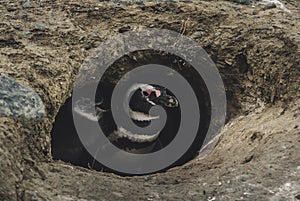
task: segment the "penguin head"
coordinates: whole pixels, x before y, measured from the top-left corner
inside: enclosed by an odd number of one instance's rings
[[[135,92],[133,94],[131,98],[131,102],[130,106],[134,108],[137,107],[138,109],[140,105],[142,107],[146,110],[150,109],[148,108],[155,105],[159,105],[166,108],[173,108],[178,107],[178,101],[175,96],[167,94],[167,89],[161,86],[156,85],[144,84],[137,84],[134,88]]]
[[[175,96],[174,96],[167,94],[167,92],[166,88],[156,85],[150,85],[150,90],[149,88],[143,89],[142,87],[141,91],[143,95],[149,103],[150,101],[156,105],[160,105],[165,107],[172,108],[178,107],[178,101]]]

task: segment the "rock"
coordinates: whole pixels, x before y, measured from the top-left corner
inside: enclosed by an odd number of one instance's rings
[[[117,197],[122,198],[125,196],[119,192],[113,192],[111,193]]]
[[[300,111],[296,111],[293,115],[294,117],[298,117],[300,115]]]
[[[32,191],[31,194],[31,201],[38,201],[37,194],[35,191]]]
[[[45,108],[43,103],[39,95],[32,89],[26,86],[22,85],[18,83],[13,79],[5,76],[0,76],[0,117],[12,117],[19,118],[22,120],[36,120],[45,117]]]
[[[31,31],[25,31],[24,34],[27,35],[31,34]]]
[[[18,11],[18,8],[16,7],[9,7],[8,6],[7,11],[10,12]]]
[[[283,3],[282,3],[278,0],[261,0],[263,1],[259,1],[259,3],[257,3],[263,5],[265,9],[277,8],[281,9],[286,12],[291,13],[291,11],[285,7]]]
[[[35,26],[37,28],[42,29],[47,27],[47,25],[45,24],[33,24],[33,26]]]
[[[264,6],[265,9],[269,9],[276,8],[276,4],[273,2],[267,2]]]
[[[137,5],[145,5],[143,1],[141,0],[137,1],[134,3]]]
[[[197,31],[198,32],[193,33],[192,37],[195,39],[198,39],[202,37],[202,36],[201,32]]]
[[[103,18],[106,19],[110,19],[110,16],[108,15],[103,15]]]
[[[28,18],[28,14],[27,13],[23,13],[21,16],[22,19],[27,19]]]
[[[167,2],[176,3],[178,1],[174,0],[158,0],[156,1],[160,3],[161,2]]]
[[[239,5],[235,6],[234,5],[235,10],[241,10],[242,7]]]
[[[230,0],[228,1],[232,1],[237,3],[249,5],[251,2],[251,0]]]
[[[22,6],[24,9],[33,8],[33,6],[31,2],[32,1],[27,1],[23,3]]]

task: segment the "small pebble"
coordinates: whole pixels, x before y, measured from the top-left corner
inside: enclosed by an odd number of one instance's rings
[[[136,1],[135,4],[138,5],[145,5],[143,1]]]
[[[98,34],[96,33],[92,33],[92,37],[95,38],[100,38]]]
[[[241,10],[241,6],[237,5],[239,6],[234,6],[235,10]]]
[[[31,34],[31,31],[28,31],[24,32],[25,35],[27,35]]]
[[[27,13],[23,13],[21,16],[22,19],[27,19],[28,18],[28,14]]]
[[[110,19],[110,16],[108,15],[103,15],[103,18],[106,19]]]
[[[35,26],[37,28],[44,28],[48,26],[45,24],[33,24],[33,26]]]
[[[174,0],[162,0],[159,2],[169,2],[174,3],[178,1]]]
[[[276,4],[273,2],[267,2],[269,3],[265,4],[265,9],[269,9],[276,8]]]
[[[19,9],[16,7],[8,7],[7,10],[9,12],[17,11]]]
[[[118,192],[112,192],[112,194],[120,198],[123,198],[124,197],[123,194],[122,194]]]
[[[31,194],[31,201],[38,201],[37,194],[35,191],[32,191]]]
[[[23,2],[22,6],[24,9],[31,8],[33,8],[33,6],[31,2],[29,1],[28,1],[24,3]]]
[[[202,36],[201,32],[196,31],[198,32],[193,33],[192,37],[195,39],[198,39],[202,37]]]
[[[300,111],[296,111],[293,115],[293,117],[298,117],[300,115]]]
[[[250,4],[250,0],[233,0],[234,2],[242,4],[245,4],[249,5]]]

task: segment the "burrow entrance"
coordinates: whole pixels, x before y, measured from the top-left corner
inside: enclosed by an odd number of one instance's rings
[[[111,95],[118,80],[128,72],[133,69],[140,66],[150,64],[158,64],[166,66],[175,70],[183,76],[189,83],[196,95],[199,107],[200,119],[197,136],[188,150],[175,162],[166,168],[160,171],[164,171],[172,167],[182,165],[195,157],[199,151],[205,138],[211,119],[211,105],[208,90],[202,78],[188,62],[177,56],[165,52],[148,50],[134,52],[124,56],[111,65],[105,73],[98,85],[97,92],[95,96],[95,105],[99,104],[100,111],[110,111]],[[94,156],[87,151],[79,138],[73,121],[72,104],[72,95],[62,106],[56,117],[51,133],[52,139],[52,155],[54,160],[61,160],[75,165],[100,171],[113,172],[118,173],[122,175],[122,173],[112,170],[96,161]],[[168,145],[175,138],[180,122],[180,104],[175,108],[163,107],[167,114],[167,120],[163,129],[155,140],[150,142],[133,142],[125,137],[123,137],[115,141],[111,140],[109,141],[119,148],[131,152],[130,150],[142,150],[142,154],[154,152],[160,150]],[[98,120],[99,125],[104,133],[108,137],[118,128],[114,121],[110,112],[104,112]],[[141,108],[142,112],[144,105],[139,96],[135,97],[133,94],[130,101],[130,108]],[[83,93],[89,89],[89,84],[84,83],[77,89]],[[235,96],[230,96],[228,104],[237,104]],[[89,125],[90,118],[85,114],[81,121]],[[143,121],[142,125],[139,122],[138,126],[148,126],[147,122]],[[167,96],[173,96],[172,92],[166,89]],[[91,128],[87,125],[86,130],[87,134],[91,132]],[[234,114],[230,113],[227,117],[227,121]],[[156,84],[150,83],[144,83],[153,86]],[[140,94],[137,88],[135,94]],[[156,94],[146,94],[150,96]],[[90,139],[90,141],[95,141],[95,139]],[[141,93],[149,93],[144,91]],[[97,110],[97,106],[93,107]],[[142,94],[142,98],[145,94]]]

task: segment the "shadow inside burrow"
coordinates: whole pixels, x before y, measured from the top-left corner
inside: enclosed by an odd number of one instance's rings
[[[206,135],[211,119],[211,104],[208,90],[203,80],[189,63],[180,57],[165,52],[150,50],[144,50],[131,53],[122,57],[115,62],[108,68],[99,82],[95,98],[96,102],[99,94],[105,99],[104,104],[105,111],[110,109],[110,101],[112,93],[116,84],[126,73],[135,68],[143,65],[152,64],[157,64],[167,66],[173,69],[182,75],[188,82],[194,91],[198,101],[200,116],[200,120],[197,134],[191,145],[185,153],[176,161],[160,171],[162,172],[172,167],[179,166],[195,158],[201,147],[205,139]],[[89,153],[83,145],[79,138],[73,121],[72,104],[72,97],[71,95],[62,106],[56,117],[51,134],[52,139],[51,143],[53,159],[65,161],[74,165],[92,169],[99,171],[112,172],[122,175],[129,175],[109,168],[100,163],[95,159],[94,155]],[[167,112],[167,118],[171,123],[165,125],[165,130],[158,140],[162,141],[163,146],[160,149],[168,145],[174,138],[180,122],[180,115],[177,110]],[[108,133],[112,132],[117,127],[110,115],[110,121],[106,121],[102,119],[99,123],[100,127]],[[226,94],[227,98],[227,107],[239,109],[237,98],[234,93]],[[78,86],[78,90],[85,91],[90,85],[83,82],[82,86]],[[238,112],[234,110],[234,113],[227,113],[227,121]],[[227,81],[230,82],[230,79],[224,79],[225,86],[228,86]],[[227,77],[223,70],[222,77]],[[87,122],[87,133],[90,130]],[[121,142],[127,145],[128,141]],[[83,117],[82,121],[86,121]]]

